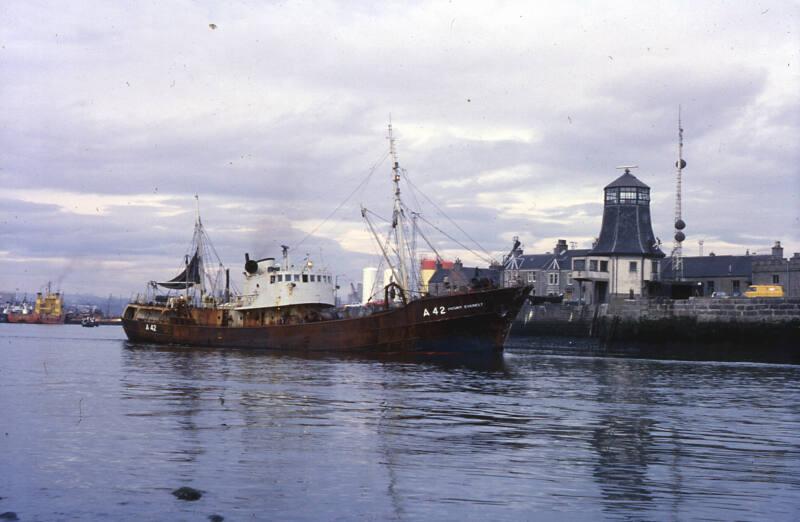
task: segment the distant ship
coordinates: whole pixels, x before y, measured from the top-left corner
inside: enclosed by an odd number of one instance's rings
[[[409,228],[407,217],[410,213],[400,197],[401,170],[397,162],[390,124],[389,129],[390,152],[393,162],[394,207],[391,228],[386,238],[379,238],[363,207],[361,212],[380,247],[391,277],[372,302],[360,307],[335,308],[335,279],[328,270],[318,268],[308,256],[298,266],[290,262],[288,247],[283,246],[281,260],[273,258],[252,259],[245,253],[243,293],[231,296],[229,285],[229,271],[225,272],[225,292],[219,297],[208,291],[208,277],[204,268],[209,242],[205,234],[198,209],[192,246],[180,274],[169,281],[150,284],[153,297],[128,304],[121,320],[127,337],[136,342],[226,347],[247,347],[294,351],[455,352],[497,352],[502,350],[513,321],[530,291],[530,287],[496,288],[484,281],[473,281],[473,287],[434,297],[420,293],[419,278],[414,276],[414,256],[406,238]],[[158,287],[183,292],[176,295],[155,295]]]
[[[23,299],[22,305],[10,305],[6,310],[6,315],[8,323],[43,324],[63,324],[65,320],[65,314],[63,308],[63,298],[60,292],[51,292],[51,283],[48,283],[46,293],[38,292],[33,307]]]

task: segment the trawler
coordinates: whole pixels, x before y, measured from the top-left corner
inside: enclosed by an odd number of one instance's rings
[[[122,322],[127,337],[134,342],[224,347],[238,347],[296,351],[371,352],[501,352],[512,322],[530,291],[530,287],[496,288],[479,280],[471,287],[435,297],[419,292],[419,279],[412,274],[414,265],[406,237],[408,233],[407,216],[411,213],[400,197],[401,170],[398,163],[390,124],[389,134],[394,200],[391,227],[386,239],[380,238],[363,207],[361,212],[380,247],[391,278],[364,307],[336,308],[336,280],[327,269],[318,267],[308,256],[295,265],[291,260],[288,246],[282,246],[281,256],[252,259],[245,253],[243,290],[234,296],[230,288],[230,272],[226,268],[224,292],[208,288],[205,266],[209,252],[215,253],[204,230],[198,208],[192,245],[180,273],[168,281],[148,285],[152,294],[129,304],[123,313]],[[176,291],[174,295],[156,295],[158,287]]]

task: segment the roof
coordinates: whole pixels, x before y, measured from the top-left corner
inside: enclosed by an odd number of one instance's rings
[[[559,255],[551,253],[546,254],[524,255],[516,257],[518,270],[547,270],[555,259],[563,269],[570,269],[571,265],[569,261],[574,257],[587,255],[590,249],[574,249],[562,251]],[[510,269],[510,260],[506,264],[505,268]]]
[[[611,183],[605,187],[605,189],[621,187],[628,187],[651,188],[626,170],[624,174]]]
[[[604,210],[600,234],[597,243],[591,251],[590,255],[632,255],[656,258],[664,257],[664,253],[660,249],[652,229],[649,207],[642,205],[606,205]]]
[[[688,279],[720,277],[739,277],[748,278],[752,276],[752,263],[759,261],[766,261],[774,258],[770,255],[713,255],[715,256],[683,257],[684,273],[684,278]],[[672,272],[672,258],[665,260],[662,266],[662,274],[669,276]]]
[[[488,279],[497,284],[499,283],[499,271],[495,269],[472,267],[463,267],[459,269],[454,268],[450,269],[446,268],[437,269],[428,281],[428,285],[444,283],[445,276],[450,284],[457,286],[468,286],[472,281],[472,279]]]

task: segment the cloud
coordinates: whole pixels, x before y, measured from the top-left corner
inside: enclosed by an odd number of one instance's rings
[[[63,268],[65,289],[131,292],[148,280],[169,275],[188,245],[194,221],[194,193],[200,194],[204,222],[225,262],[237,268],[245,252],[276,256],[281,244],[302,243],[295,255],[321,254],[332,268],[358,281],[360,268],[375,259],[360,217],[360,204],[386,216],[391,189],[385,126],[392,115],[401,163],[414,185],[436,202],[436,207],[409,187],[403,195],[447,235],[431,229],[429,238],[436,248],[469,259],[470,254],[453,242],[502,256],[516,234],[532,249],[550,250],[556,237],[587,244],[599,231],[602,188],[619,175],[618,164],[639,164],[636,175],[652,187],[653,226],[661,238],[672,237],[678,105],[682,105],[685,134],[684,209],[688,245],[703,237],[720,253],[736,253],[781,239],[789,252],[800,250],[800,95],[798,27],[800,8],[789,3],[762,8],[723,2],[652,4],[625,1],[602,7],[573,1],[545,7],[503,2],[452,4],[420,2],[404,5],[329,2],[273,4],[182,2],[166,4],[80,2],[18,2],[5,5],[0,45],[0,211],[0,288],[40,285]]]

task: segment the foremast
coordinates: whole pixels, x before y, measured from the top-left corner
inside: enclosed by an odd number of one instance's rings
[[[405,253],[407,248],[407,244],[405,234],[405,215],[403,205],[401,198],[400,181],[400,171],[391,122],[388,127],[388,138],[390,146],[390,155],[392,159],[392,170],[394,189],[392,227],[394,230],[395,244],[394,246],[398,261],[397,266],[396,282],[406,291],[410,291],[408,266]]]

